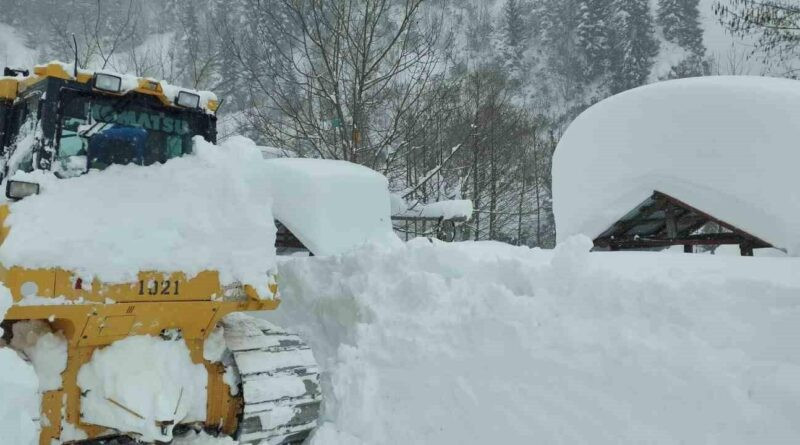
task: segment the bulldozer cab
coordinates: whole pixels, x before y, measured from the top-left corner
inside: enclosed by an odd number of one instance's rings
[[[192,137],[199,136],[213,143],[216,138],[216,99],[205,93],[179,89],[153,80],[107,73],[70,72],[67,66],[55,63],[35,68],[33,76],[6,76],[0,79],[0,170],[5,178],[17,171],[50,170],[60,177],[78,176],[92,169],[103,169],[113,164],[149,165],[165,161],[192,152]],[[6,74],[18,74],[13,70],[6,70]]]

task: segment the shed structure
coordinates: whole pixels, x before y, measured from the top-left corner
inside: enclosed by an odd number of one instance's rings
[[[693,253],[696,246],[738,245],[742,256],[753,256],[753,250],[759,248],[770,248],[774,246],[758,237],[751,234],[665,193],[655,191],[652,195],[634,208],[601,234],[593,240],[596,249],[605,250],[648,249],[663,248],[678,245],[684,246],[684,252]],[[718,228],[713,233],[700,230],[710,226]]]

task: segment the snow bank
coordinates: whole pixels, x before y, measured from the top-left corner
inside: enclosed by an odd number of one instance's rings
[[[21,359],[11,348],[0,348],[0,402],[0,435],[3,439],[3,443],[16,444],[38,444],[39,424],[38,426],[40,396],[37,392],[38,382],[34,371],[30,364]]]
[[[105,170],[70,179],[57,179],[46,172],[18,173],[14,178],[41,183],[42,193],[11,204],[11,211],[6,223],[12,228],[0,251],[0,262],[31,268],[57,266],[75,271],[82,277],[96,276],[108,282],[132,281],[139,270],[184,271],[190,276],[205,270],[218,270],[224,283],[239,281],[256,286],[266,296],[267,272],[274,268],[275,227],[271,210],[270,183],[262,168],[263,161],[259,152],[248,147],[227,146],[222,150],[196,137],[194,154],[147,167],[131,166],[113,166]]]
[[[82,418],[85,422],[140,434],[143,441],[168,441],[172,439],[172,424],[206,420],[206,395],[207,373],[203,364],[193,364],[186,343],[181,340],[172,341],[148,336],[134,336],[117,341],[106,347],[95,351],[90,361],[82,366],[78,374],[78,385],[86,395],[81,402]],[[157,425],[156,421],[173,423],[168,425],[164,434]]]
[[[30,361],[38,377],[39,391],[43,392],[59,389],[62,385],[61,373],[66,369],[67,359],[67,339],[60,333],[53,333],[48,323],[41,320],[21,321],[13,325],[13,336],[11,340],[11,345],[15,350],[23,352]]]
[[[2,344],[0,339],[0,435],[5,443],[25,445],[38,443],[38,425],[40,397],[37,391],[39,384],[35,371],[31,365],[18,356],[16,352]],[[0,318],[4,316],[12,301],[11,295],[8,289],[0,283]],[[0,328],[0,336],[4,333]]]
[[[323,423],[312,444],[502,443],[591,444],[646,443],[790,444],[800,441],[800,280],[800,258],[753,258],[675,255],[662,253],[587,253],[592,241],[580,236],[562,244],[555,252],[517,248],[497,243],[440,244],[418,239],[396,249],[367,248],[341,257],[292,259],[279,264],[283,301],[280,311],[266,315],[278,324],[301,328],[325,374]]]
[[[585,111],[570,126],[555,151],[553,171],[554,210],[559,241],[579,233],[596,237],[656,190],[666,193],[794,254],[800,251],[800,190],[790,185],[796,176],[800,155],[796,145],[800,137],[800,81],[754,77],[706,77],[665,82],[638,88],[607,99]]]
[[[186,436],[176,437],[172,444],[173,445],[237,445],[238,442],[227,436],[215,437],[201,431],[200,433],[190,432]]]
[[[420,217],[449,219],[462,218],[471,219],[473,212],[473,204],[471,200],[446,200],[425,204],[419,204],[412,208],[399,213],[394,213],[394,215],[405,216],[415,216]]]
[[[0,63],[3,67],[18,68],[25,68],[34,64],[39,53],[34,49],[29,48],[24,38],[24,34],[18,31],[14,28],[0,22]]]
[[[255,143],[252,139],[239,135],[233,135],[223,139],[225,140],[219,144],[223,147],[232,146],[246,146],[254,148],[260,151],[264,159],[287,158],[297,157],[297,154],[290,150],[286,149],[268,146],[261,146]]]
[[[396,244],[400,241],[393,232],[390,217],[390,201],[387,181],[384,176],[366,167],[342,161],[311,159],[269,159],[264,162],[266,176],[271,180],[274,197],[273,211],[277,220],[284,224],[314,255],[332,255],[341,253],[366,243]]]

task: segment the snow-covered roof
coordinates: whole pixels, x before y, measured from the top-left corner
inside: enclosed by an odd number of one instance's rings
[[[579,233],[596,237],[655,191],[666,193],[768,242],[797,254],[800,250],[800,190],[793,186],[800,161],[800,81],[755,77],[705,77],[664,82],[641,87],[609,98],[588,109],[575,120],[562,138],[555,152],[553,167],[554,210],[559,241]]]
[[[390,201],[387,181],[384,176],[366,167],[343,161],[291,158],[265,160],[266,174],[272,182],[273,210],[275,218],[283,224],[315,255],[336,255],[368,242],[375,242],[383,244],[400,242],[393,232],[390,217]]]

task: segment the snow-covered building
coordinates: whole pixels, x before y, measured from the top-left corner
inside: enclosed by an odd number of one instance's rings
[[[599,249],[651,248],[683,244],[689,252],[694,245],[739,244],[743,255],[751,255],[753,249],[775,247],[796,255],[800,250],[800,190],[793,185],[800,163],[800,81],[753,77],[707,77],[664,82],[635,89],[607,99],[588,109],[573,122],[559,144],[554,157],[554,210],[559,241],[576,234],[589,235]]]

